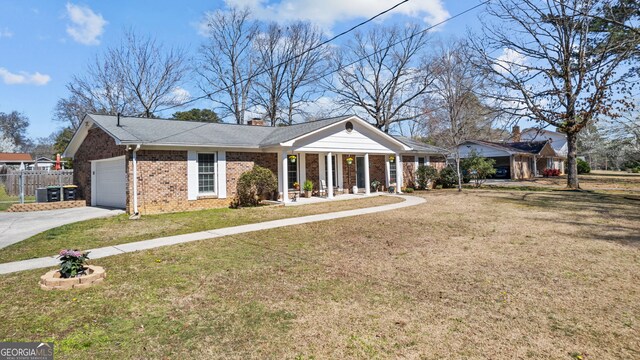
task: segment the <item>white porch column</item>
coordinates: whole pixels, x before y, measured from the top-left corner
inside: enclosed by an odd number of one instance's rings
[[[537,176],[537,159],[535,155],[533,157],[533,177]]]
[[[282,203],[286,203],[290,202],[288,191],[288,163],[289,159],[286,151],[282,151],[280,154],[281,173],[279,178],[281,179],[280,184],[280,190],[282,193]]]
[[[277,176],[277,183],[278,181],[277,187],[278,193],[278,197],[282,198],[282,185],[281,187],[282,179],[282,174],[283,170],[282,165],[282,152],[278,152],[277,155],[277,165],[278,169]]]
[[[396,191],[398,193],[402,193],[401,189],[403,185],[403,166],[401,154],[397,153],[396,155],[395,153],[396,159],[396,184],[397,182]]]
[[[385,189],[389,190],[388,189],[390,185],[390,168],[389,155],[385,155]]]
[[[364,159],[364,163],[365,183],[365,195],[370,195],[370,182],[369,163],[369,154],[365,152]]]
[[[304,153],[300,153],[298,157],[298,162],[299,162],[298,166],[299,172],[298,176],[299,180],[298,180],[301,192],[303,190],[303,186],[305,181],[306,181],[306,154]]]
[[[333,181],[333,177],[332,175],[333,171],[332,156],[332,152],[328,152],[330,153],[327,153],[327,198],[332,199],[334,196]]]
[[[344,185],[343,181],[344,177],[343,178],[342,163],[342,154],[336,154],[336,163],[332,165],[335,167],[335,168],[337,180],[337,184],[334,185],[336,185],[338,189],[342,190],[344,189]]]

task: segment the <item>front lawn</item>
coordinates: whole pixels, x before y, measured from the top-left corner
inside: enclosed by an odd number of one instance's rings
[[[640,355],[640,235],[639,203],[620,196],[572,192],[480,191],[441,191],[421,193],[428,202],[411,208],[202,241],[100,259],[92,263],[104,266],[109,274],[105,283],[95,288],[62,292],[44,292],[36,285],[44,269],[0,276],[2,291],[0,337],[2,341],[55,341],[56,358],[99,359],[155,358],[272,358],[276,359],[349,358],[406,358],[447,359],[476,358],[631,359]],[[301,208],[287,208],[297,216]]]
[[[82,250],[156,238],[265,221],[337,211],[382,205],[402,201],[398,198],[381,196],[353,200],[337,201],[290,207],[269,207],[234,209],[225,208],[199,211],[143,216],[138,220],[129,220],[127,214],[105,219],[97,219],[74,223],[49,230],[0,250],[0,263],[54,255],[64,248]]]

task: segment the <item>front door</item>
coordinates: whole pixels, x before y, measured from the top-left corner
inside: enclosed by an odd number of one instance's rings
[[[358,188],[366,188],[365,179],[365,168],[364,157],[356,157],[356,184]]]

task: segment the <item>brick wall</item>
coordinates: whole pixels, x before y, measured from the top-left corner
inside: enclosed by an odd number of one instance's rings
[[[65,209],[79,207],[84,207],[86,204],[84,200],[71,200],[69,201],[61,201],[41,203],[12,204],[7,210],[7,212],[29,212],[49,210]]]
[[[305,154],[306,179],[312,180],[314,191],[319,189],[319,154]]]
[[[347,193],[350,193],[353,186],[356,185],[356,156],[351,156],[353,159],[352,165],[348,165],[346,160],[349,156],[342,154],[342,165],[343,187]]]
[[[116,145],[112,137],[107,134],[99,128],[94,128],[89,131],[87,136],[77,151],[74,160],[74,182],[78,187],[78,196],[85,199],[87,205],[91,205],[91,160],[97,160],[110,158],[125,155],[127,154],[125,147]]]
[[[436,156],[432,155],[431,157],[430,155],[430,165],[439,171],[445,168],[446,166],[446,159],[442,156]]]
[[[227,170],[227,196],[230,200],[237,194],[237,182],[239,178],[244,172],[249,171],[256,165],[267,168],[272,171],[277,179],[278,175],[278,159],[276,153],[262,153],[240,152],[226,152]]]
[[[385,184],[386,179],[385,156],[383,155],[369,155],[370,169],[370,181],[372,182],[377,179],[386,189],[386,182]]]
[[[403,169],[403,187],[409,187],[416,188],[415,182],[416,184],[415,175],[415,156],[408,156],[402,155]]]

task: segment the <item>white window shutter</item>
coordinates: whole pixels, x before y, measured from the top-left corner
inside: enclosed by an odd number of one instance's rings
[[[198,194],[198,165],[197,160],[198,156],[197,152],[193,151],[188,151],[187,168],[187,174],[188,196],[188,200],[197,200]]]
[[[219,151],[217,161],[217,169],[218,191],[217,189],[218,198],[227,198],[227,191],[226,168],[226,151]]]

